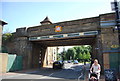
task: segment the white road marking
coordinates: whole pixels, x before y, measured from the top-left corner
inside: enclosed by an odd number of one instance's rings
[[[51,75],[41,77],[40,79],[47,78],[47,77],[51,77],[54,73],[49,74]]]
[[[80,81],[80,79],[83,75],[83,73],[80,73],[82,74],[78,77],[78,81]]]

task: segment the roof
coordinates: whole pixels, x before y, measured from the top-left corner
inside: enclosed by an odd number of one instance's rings
[[[48,17],[48,15],[44,20],[40,22],[41,24],[44,23],[49,22],[51,25],[52,23]]]
[[[2,22],[2,26],[3,25],[9,24],[3,21],[1,19],[0,22]]]

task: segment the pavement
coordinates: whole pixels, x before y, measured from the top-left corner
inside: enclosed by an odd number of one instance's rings
[[[86,71],[85,71],[85,75],[86,75],[85,78],[83,81],[88,81],[88,73],[89,73],[89,67],[91,66],[89,64],[86,64],[84,67],[85,67],[85,69]],[[105,81],[105,75],[103,74],[100,75],[100,78],[99,81]],[[120,81],[120,79],[117,79],[117,81]],[[82,80],[81,81],[82,81]]]
[[[24,73],[31,73],[36,71],[37,70],[39,69],[27,69],[29,70],[24,70],[12,72],[2,73],[0,73],[0,76],[10,75],[14,75]]]
[[[1,73],[0,72],[0,77],[3,76],[9,75],[13,75],[25,73],[35,73],[35,72],[40,70],[40,69],[43,70],[41,69],[46,69],[51,68],[52,68],[51,64],[50,66],[46,66],[45,68],[44,67],[42,68],[37,68],[24,70],[17,71],[13,72]]]

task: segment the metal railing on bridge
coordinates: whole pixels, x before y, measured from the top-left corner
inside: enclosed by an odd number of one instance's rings
[[[89,32],[85,32],[73,33],[64,34],[52,35],[47,36],[33,37],[29,37],[29,41],[40,40],[53,39],[63,38],[68,37],[75,37],[84,36],[93,35],[97,35],[98,33],[98,31],[87,31]]]

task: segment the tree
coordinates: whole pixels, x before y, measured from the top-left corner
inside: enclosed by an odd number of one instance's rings
[[[61,56],[65,59],[63,60],[76,60],[74,59],[80,60],[84,60],[82,59],[86,60],[84,59],[89,60],[91,56],[90,54],[91,52],[91,46],[87,45],[82,45],[84,46],[78,46],[71,48],[70,48],[66,51],[64,51],[60,54],[64,56]]]
[[[91,57],[90,52],[87,52],[86,57],[86,58],[88,61]]]
[[[3,33],[2,40],[4,41],[8,41],[12,38],[12,34],[10,33],[5,33],[4,35]]]
[[[83,46],[85,45],[81,46],[73,47],[75,49],[76,53],[75,59],[82,59],[86,60],[90,59],[91,55],[90,56],[91,50],[91,46],[87,45]]]
[[[76,52],[74,48],[69,48],[67,51],[66,56],[68,60],[74,60],[76,55]]]
[[[79,53],[79,55],[78,59],[82,60],[83,58],[83,54]]]
[[[84,61],[86,58],[86,53],[84,52],[83,57]]]
[[[61,60],[61,53],[57,53],[57,60]]]
[[[76,53],[75,59],[79,58],[79,53],[80,55],[81,51],[80,47],[72,47],[75,49]]]
[[[4,33],[2,36],[2,51],[3,53],[7,53],[8,51],[6,45],[7,47],[7,43],[11,42],[12,36],[14,36],[10,33]]]
[[[64,50],[65,51],[61,52],[61,56],[62,60],[67,60],[66,53],[68,53]]]

